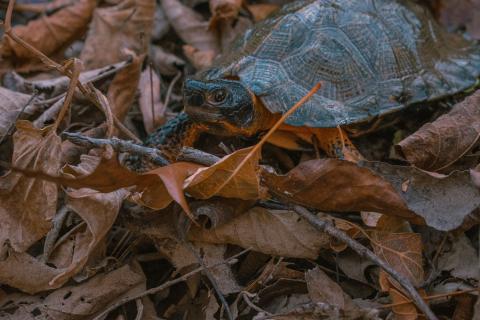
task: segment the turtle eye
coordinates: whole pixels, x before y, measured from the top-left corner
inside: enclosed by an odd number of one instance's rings
[[[225,101],[227,94],[226,90],[224,89],[216,89],[212,94],[213,102],[217,103],[221,103]]]

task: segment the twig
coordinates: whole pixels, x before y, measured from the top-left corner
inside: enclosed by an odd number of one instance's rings
[[[79,77],[81,68],[81,64],[79,60],[74,58],[72,65],[72,76],[70,84],[62,107],[53,126],[53,130],[56,131],[67,112],[70,107],[76,87],[77,83],[79,83]]]
[[[242,291],[241,294],[242,298],[247,304],[247,305],[258,312],[264,313],[269,316],[273,315],[272,314],[272,313],[262,309],[256,305],[249,299],[248,295],[249,293],[245,291]]]
[[[140,298],[139,298],[135,300],[137,309],[137,314],[135,318],[135,320],[141,320],[143,319],[144,311],[144,307],[143,303]]]
[[[67,206],[62,206],[58,212],[55,216],[53,220],[53,227],[48,233],[45,240],[43,254],[41,257],[41,261],[45,263],[47,262],[50,256],[53,251],[56,241],[60,233],[61,229],[69,211]]]
[[[77,133],[63,132],[62,135],[66,137],[70,141],[75,144],[91,148],[101,148],[108,145],[112,147],[115,151],[120,152],[127,152],[132,154],[139,155],[143,156],[147,158],[153,163],[160,166],[165,166],[170,163],[162,156],[160,154],[158,149],[143,146],[127,141],[116,138],[106,139],[101,139],[88,137]]]
[[[37,57],[47,66],[54,69],[68,77],[73,80],[73,73],[60,64],[54,61],[37,49],[19,37],[15,34],[11,25],[13,10],[15,4],[15,0],[9,0],[6,14],[4,24],[5,35],[9,37]],[[99,101],[96,99],[96,95],[90,90],[85,87],[83,83],[77,82],[77,86],[82,93],[86,97],[98,108],[103,111],[103,108]],[[118,118],[114,115],[113,117],[114,123],[120,131],[126,135],[131,138],[137,139],[134,134],[123,125]]]
[[[384,261],[377,256],[369,249],[351,238],[344,232],[334,227],[332,223],[328,221],[319,219],[309,211],[303,207],[296,205],[295,204],[294,209],[296,213],[305,219],[315,228],[320,231],[328,234],[336,239],[345,243],[363,258],[368,259],[380,267],[403,287],[410,296],[415,304],[425,315],[428,320],[437,320],[437,318],[408,279],[394,269]]]
[[[170,281],[168,281],[161,285],[147,290],[129,297],[126,297],[118,301],[114,304],[110,306],[95,317],[93,320],[99,320],[103,319],[105,315],[126,303],[146,296],[152,294],[162,291],[171,286],[184,281],[191,277],[199,272],[203,271],[205,268],[201,266],[181,276],[180,277]],[[206,268],[213,268],[225,264],[231,264],[236,263],[235,259],[250,251],[250,249],[246,249],[234,255],[221,262],[215,264],[211,266],[206,266]]]
[[[32,102],[38,95],[38,93],[36,90],[31,97],[29,99],[26,104],[24,104],[19,112],[18,112],[7,131],[5,133],[0,139],[0,144],[2,144],[4,140],[10,133],[14,127],[17,121],[22,114],[25,110]]]
[[[180,153],[177,157],[177,160],[181,161],[185,161],[192,162],[200,164],[207,166],[210,166],[214,164],[220,160],[220,158],[212,154],[196,149],[188,147],[183,147]]]
[[[219,287],[217,282],[210,271],[206,266],[202,258],[197,252],[193,246],[190,242],[186,242],[187,246],[195,257],[200,265],[200,266],[204,268],[203,273],[206,275],[214,289],[223,306],[226,311],[228,319],[230,320],[234,320],[233,314],[232,314],[227,301],[226,300],[220,288]]]
[[[440,294],[429,296],[424,297],[423,299],[428,301],[430,300],[434,300],[442,298],[451,297],[468,293],[476,291],[480,292],[480,288],[471,288],[473,289],[468,289],[459,291]],[[378,308],[382,309],[386,308],[390,308],[403,305],[412,303],[412,301],[410,300],[409,300],[401,302],[383,305],[378,307]]]
[[[170,100],[171,95],[173,88],[173,87],[178,80],[180,79],[181,73],[182,72],[178,72],[173,79],[170,84],[167,90],[166,97],[164,102],[164,106],[166,109]]]

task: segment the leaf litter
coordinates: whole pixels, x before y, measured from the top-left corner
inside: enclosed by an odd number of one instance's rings
[[[95,138],[110,139],[113,135],[138,141],[182,109],[182,77],[212,65],[215,56],[228,52],[232,40],[255,22],[263,19],[280,6],[277,2],[145,0],[121,0],[105,3],[83,0],[64,4],[18,6],[15,10],[35,10],[24,26],[16,20],[21,11],[14,11],[12,32],[39,51],[32,50],[7,34],[0,44],[3,77],[0,106],[0,189],[1,241],[0,282],[3,286],[0,313],[13,319],[32,319],[39,315],[57,319],[101,319],[108,313],[123,319],[185,318],[220,319],[222,313],[230,318],[287,319],[340,318],[349,319],[422,318],[422,309],[404,286],[370,261],[326,231],[320,232],[293,209],[296,204],[316,211],[315,220],[326,222],[358,244],[370,247],[378,260],[384,261],[416,288],[438,317],[479,317],[472,288],[478,288],[478,220],[473,219],[480,206],[478,167],[479,92],[465,92],[448,112],[425,123],[413,115],[401,116],[404,124],[365,135],[388,146],[384,153],[356,163],[326,158],[308,147],[295,152],[268,145],[268,138],[276,131],[288,114],[254,145],[238,139],[202,137],[195,147],[201,150],[194,162],[177,162],[136,173],[125,166],[125,149],[99,143]],[[451,13],[445,1],[426,1],[440,22],[453,27],[464,25],[469,35],[478,37],[473,8],[478,4],[464,2]],[[79,132],[92,138],[90,146],[75,146],[63,132]],[[68,49],[74,43],[80,48],[76,53],[79,59],[68,62]],[[361,153],[375,155],[374,145]],[[471,12],[462,19],[456,11]]]

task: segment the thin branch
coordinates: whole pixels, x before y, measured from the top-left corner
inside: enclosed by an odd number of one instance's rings
[[[190,242],[186,242],[187,246],[195,257],[200,265],[200,266],[204,268],[203,273],[206,275],[214,289],[223,306],[226,311],[228,319],[230,320],[234,320],[233,314],[232,314],[227,301],[226,301],[225,297],[220,289],[216,280],[210,271],[206,266],[202,258],[197,252],[193,246]]]
[[[370,250],[350,237],[344,232],[334,227],[334,225],[330,222],[325,220],[321,220],[314,215],[309,211],[303,207],[296,205],[294,207],[295,212],[309,222],[315,229],[328,234],[336,239],[345,243],[358,254],[363,258],[368,259],[380,267],[403,287],[410,296],[415,304],[425,315],[428,320],[436,320],[438,319],[425,302],[415,288],[408,279],[394,269]]]
[[[477,291],[478,292],[480,293],[480,288],[471,288],[473,289],[468,289],[459,291],[444,293],[435,295],[427,296],[422,299],[424,299],[428,301],[443,298],[451,297]],[[388,304],[386,304],[378,307],[376,307],[380,309],[391,308],[395,307],[412,303],[413,302],[411,300],[403,301],[403,302]]]
[[[147,290],[129,297],[126,297],[118,301],[114,304],[110,306],[95,317],[93,320],[103,320],[106,315],[110,312],[123,305],[129,302],[146,296],[152,294],[162,291],[178,283],[182,282],[186,280],[192,276],[204,270],[204,267],[200,266],[192,271],[183,275],[180,277],[170,281],[168,281],[161,285]],[[225,264],[232,264],[237,262],[236,259],[241,256],[250,251],[250,249],[246,249],[236,254],[221,262],[215,264],[211,266],[206,266],[206,268],[213,268]]]
[[[65,132],[61,134],[66,137],[70,141],[75,144],[90,148],[101,148],[108,145],[112,147],[115,151],[120,152],[127,152],[131,154],[143,156],[149,160],[156,165],[165,166],[169,164],[169,163],[160,153],[158,149],[146,147],[127,141],[116,138],[106,139],[92,138],[77,133]]]
[[[55,216],[53,220],[53,227],[48,233],[45,240],[43,254],[40,260],[45,263],[47,262],[55,246],[56,240],[58,239],[59,235],[69,211],[67,206],[62,206]]]

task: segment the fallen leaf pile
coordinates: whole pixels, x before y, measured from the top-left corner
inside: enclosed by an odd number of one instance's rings
[[[403,112],[393,124],[372,132],[366,130],[352,140],[367,158],[358,163],[325,157],[308,145],[300,151],[287,150],[268,143],[238,138],[202,136],[195,146],[199,156],[138,172],[126,166],[127,152],[118,146],[119,141],[139,142],[182,110],[182,83],[185,76],[212,65],[215,57],[228,52],[233,39],[288,1],[196,0],[150,0],[74,1],[56,0],[46,3],[23,1],[13,5],[12,29],[6,30],[0,46],[0,316],[9,319],[412,319],[424,319],[424,315],[405,288],[391,274],[330,233],[320,230],[297,214],[293,207],[300,205],[315,213],[314,218],[349,236],[353,242],[371,249],[374,255],[411,283],[439,319],[480,319],[479,285],[480,157],[480,91],[471,90],[444,101],[433,102],[439,107],[417,117],[414,109]],[[458,5],[442,0],[424,0],[437,19],[446,26],[469,37],[480,39],[479,1],[460,1]],[[69,139],[66,131],[106,142],[103,146],[92,147]]]

